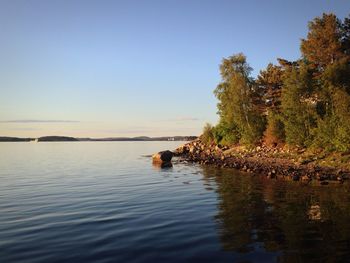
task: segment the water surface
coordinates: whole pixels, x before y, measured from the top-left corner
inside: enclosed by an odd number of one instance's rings
[[[311,186],[266,179],[260,176],[252,176],[227,169],[217,169],[194,165],[176,164],[171,169],[159,169],[151,165],[150,158],[145,156],[160,150],[177,148],[179,142],[55,142],[49,143],[0,143],[0,262],[348,262],[350,242],[350,189],[347,184],[332,186]]]

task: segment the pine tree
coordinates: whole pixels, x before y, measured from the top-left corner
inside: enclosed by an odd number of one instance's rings
[[[283,83],[283,71],[281,66],[273,65],[270,62],[265,70],[261,70],[256,83],[260,86],[263,91],[263,99],[265,103],[265,112],[268,108],[271,111],[278,112],[280,111],[281,99],[281,90]]]
[[[309,23],[309,31],[306,39],[302,39],[301,46],[301,51],[304,58],[315,67],[318,71],[323,71],[327,65],[331,64],[340,59],[344,57],[342,38],[343,33],[342,30],[342,24],[340,20],[333,14],[326,14],[324,13],[322,17],[318,17]]]

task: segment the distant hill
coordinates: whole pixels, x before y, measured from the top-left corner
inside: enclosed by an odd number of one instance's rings
[[[1,137],[0,135],[0,142],[27,142],[33,140],[35,139],[30,138],[26,138],[10,137]]]
[[[73,137],[59,136],[46,136],[38,138],[38,141],[40,142],[44,142],[61,141],[79,141],[79,140]]]

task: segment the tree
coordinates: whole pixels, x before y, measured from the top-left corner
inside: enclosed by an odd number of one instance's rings
[[[285,142],[285,129],[283,121],[282,115],[271,110],[267,116],[267,125],[266,129],[264,133],[264,141],[266,145],[272,146],[276,146],[280,144]]]
[[[283,83],[283,71],[281,66],[273,65],[270,62],[265,70],[261,70],[257,80],[257,83],[261,88],[263,96],[263,100],[265,105],[264,111],[271,110],[275,112],[280,112],[281,96],[281,91]]]
[[[314,139],[313,145],[331,150],[336,150],[341,151],[349,149],[350,137],[349,139],[350,125],[350,117],[349,113],[350,97],[350,63],[350,22],[349,18],[345,18],[343,22],[337,18],[334,14],[323,14],[322,18],[316,17],[309,25],[309,32],[306,40],[302,40],[301,49],[304,58],[313,72],[313,97],[316,107],[317,117],[317,127],[312,131]]]
[[[266,129],[264,133],[264,142],[268,145],[275,146],[285,141],[284,125],[282,121],[281,114],[281,94],[283,83],[284,71],[293,65],[292,63],[285,60],[280,60],[281,66],[275,65],[269,63],[265,70],[261,70],[257,80],[257,83],[262,91],[262,96],[264,103],[264,107],[263,111],[267,116],[267,125]]]
[[[324,118],[318,120],[318,124],[317,135],[315,141],[315,145],[326,149],[330,151],[349,151],[350,149],[350,96],[344,89],[334,88],[331,98],[332,103],[331,107],[331,114],[327,114]]]
[[[343,23],[342,26],[342,44],[344,53],[349,57],[350,55],[350,16],[349,18],[345,18]]]
[[[252,70],[246,61],[246,58],[242,53],[228,57],[230,58],[223,59],[220,69],[222,81],[217,87],[214,92],[219,101],[218,106],[219,113],[223,123],[225,123],[231,126],[237,127],[240,139],[242,143],[250,144],[254,144],[261,138],[264,127],[264,118],[260,115],[256,105],[252,102],[257,100],[256,84],[250,76]]]
[[[300,47],[303,56],[294,62],[278,58],[278,65],[268,64],[267,69],[261,70],[256,81],[251,76],[251,68],[246,61],[246,57],[241,53],[223,59],[220,68],[222,80],[216,88],[214,93],[219,101],[218,106],[218,112],[220,116],[219,124],[214,127],[207,128],[216,143],[232,144],[238,142],[245,144],[253,144],[259,141],[264,133],[265,144],[276,145],[285,142],[289,144],[304,147],[315,146],[338,151],[350,151],[350,25],[350,17],[342,21],[333,14],[324,14],[309,23],[309,31],[306,39],[302,39]]]
[[[312,140],[312,131],[316,126],[316,121],[317,117],[316,110],[317,97],[315,97],[313,91],[312,74],[307,66],[303,64],[298,68],[294,68],[286,73],[286,76],[284,81],[284,85],[282,89],[282,105],[283,121],[285,128],[286,142],[292,145],[301,146],[307,146],[311,144]]]
[[[301,46],[301,50],[303,57],[317,69],[320,71],[323,71],[327,65],[331,64],[340,59],[344,57],[343,47],[342,40],[342,24],[340,20],[333,14],[326,14],[324,13],[322,17],[317,17],[309,23],[309,31],[306,39],[302,39]]]
[[[318,121],[318,128],[316,131],[316,139],[314,145],[325,148],[329,150],[346,151],[350,150],[350,78],[349,80],[350,72],[350,66],[346,59],[343,59],[327,66],[327,67],[322,75],[322,83],[320,91],[322,114],[320,114]]]

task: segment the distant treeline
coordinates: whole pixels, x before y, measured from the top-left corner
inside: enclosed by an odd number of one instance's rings
[[[26,138],[10,137],[0,137],[0,142],[27,142],[33,140],[32,138]]]
[[[288,61],[284,59],[278,58],[278,65],[270,64],[254,79],[251,75],[252,69],[247,62],[245,56],[241,53],[223,59],[220,68],[222,80],[216,88],[214,93],[218,100],[218,113],[220,117],[219,123],[213,127],[208,123],[204,129],[203,139],[207,141],[214,141],[221,144],[237,144],[252,145],[263,142],[273,146],[284,144],[301,147],[313,147],[326,149],[332,151],[350,151],[350,18],[348,17],[343,20],[338,19],[334,14],[324,14],[309,23],[309,30],[306,39],[302,39],[300,44],[301,58],[296,61]]]
[[[60,136],[43,136],[45,137],[33,138],[27,138],[9,137],[0,137],[0,142],[19,142],[40,141],[44,142],[47,141],[47,142],[52,141],[78,141],[78,139],[72,137]]]
[[[31,141],[46,142],[72,141],[189,141],[193,140],[197,138],[196,136],[185,136],[163,137],[149,137],[145,136],[135,137],[123,137],[101,138],[78,138],[63,136],[43,136],[45,137],[33,138],[29,138],[7,137],[0,137],[0,142],[27,142]]]

